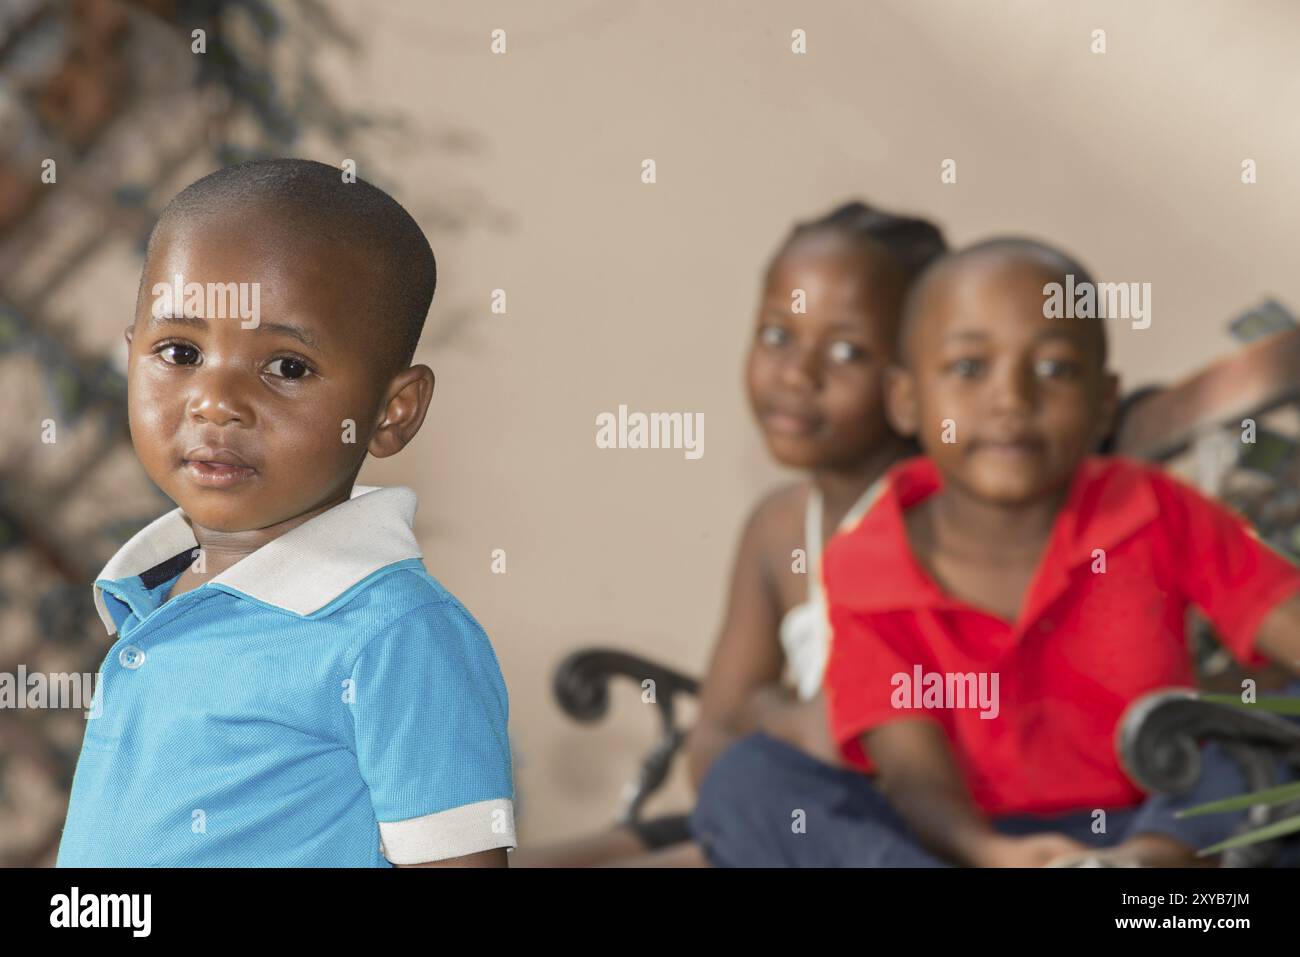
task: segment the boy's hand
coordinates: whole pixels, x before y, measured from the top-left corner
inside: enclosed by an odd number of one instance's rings
[[[1050,866],[1065,867],[1077,866],[1086,859],[1088,866],[1115,867],[1214,867],[1218,864],[1216,858],[1199,858],[1195,848],[1167,835],[1156,833],[1142,833],[1129,838],[1117,845],[1107,848],[1094,848],[1083,854],[1069,854],[1051,862]]]
[[[1063,834],[1051,832],[1018,837],[1013,837],[997,834],[991,835],[983,842],[973,862],[976,867],[1041,867],[1058,858],[1070,857],[1091,851],[1090,847]]]
[[[1261,653],[1289,670],[1294,674],[1300,675],[1300,595],[1295,595],[1270,611],[1263,620],[1256,633],[1255,646]]]

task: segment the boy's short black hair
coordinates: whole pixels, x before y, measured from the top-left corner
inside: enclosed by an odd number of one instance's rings
[[[900,357],[908,361],[912,331],[915,325],[915,316],[931,287],[957,266],[973,258],[998,257],[1031,262],[1053,281],[1065,284],[1067,275],[1073,275],[1076,288],[1084,283],[1095,285],[1091,273],[1074,257],[1054,245],[1030,237],[1008,236],[990,238],[948,253],[934,260],[917,279],[909,293],[903,309]],[[1095,320],[1100,365],[1104,368],[1109,354],[1104,321]]]
[[[152,254],[155,240],[166,227],[196,216],[247,205],[282,219],[292,229],[283,236],[270,239],[291,242],[298,230],[363,250],[377,268],[375,304],[370,316],[377,326],[374,337],[382,367],[394,373],[410,366],[436,287],[436,260],[426,237],[411,215],[389,194],[358,177],[345,183],[341,169],[307,159],[277,158],[243,162],[214,171],[186,187],[167,204],[150,234],[145,260]]]
[[[905,282],[910,284],[927,266],[946,251],[947,245],[940,229],[930,221],[917,217],[893,214],[870,206],[860,201],[849,201],[815,219],[796,223],[771,260],[773,264],[794,245],[806,239],[828,235],[836,236],[851,244],[861,244],[882,252],[901,268]]]

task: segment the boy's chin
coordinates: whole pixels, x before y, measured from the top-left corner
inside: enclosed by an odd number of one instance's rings
[[[177,502],[183,513],[192,525],[197,525],[210,532],[227,533],[235,533],[253,530],[261,526],[249,522],[246,514],[233,515],[229,510],[218,510],[192,503]]]
[[[215,493],[210,490],[166,489],[167,495],[180,509],[191,524],[196,524],[212,532],[231,533],[247,531],[261,526],[255,520],[251,521],[246,503],[241,504],[236,497],[225,493]]]
[[[1068,477],[1060,475],[1046,467],[1011,469],[976,466],[964,470],[960,483],[977,498],[991,504],[1006,506],[1030,505],[1054,494]]]

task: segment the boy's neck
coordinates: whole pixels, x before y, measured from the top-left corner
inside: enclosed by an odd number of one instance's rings
[[[322,503],[298,515],[267,527],[230,532],[211,529],[202,526],[186,516],[203,556],[203,570],[197,577],[207,580],[220,574],[265,545],[337,505],[349,500],[353,486],[349,483],[340,494],[335,494]]]
[[[953,482],[945,481],[943,488],[928,501],[930,520],[936,542],[956,547],[965,554],[982,553],[1012,557],[1024,554],[1038,555],[1048,540],[1069,490],[1069,481],[1034,501],[1010,504],[991,502],[975,495]]]

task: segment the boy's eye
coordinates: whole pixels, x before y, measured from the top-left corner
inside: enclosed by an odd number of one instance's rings
[[[181,356],[192,356],[193,360],[197,360],[198,354],[197,348],[181,343],[166,343],[155,350],[157,354],[164,357],[164,361],[170,364],[185,365],[195,364],[193,361],[181,358]],[[166,358],[166,354],[174,351],[175,358]]]
[[[760,327],[759,332],[759,340],[765,345],[772,347],[778,347],[784,344],[788,340],[789,336],[788,332],[784,329],[778,326],[772,325],[765,325]]]
[[[949,363],[945,370],[963,378],[971,378],[980,374],[985,368],[984,360],[975,358],[963,357]]]
[[[273,375],[291,380],[301,379],[312,372],[311,368],[303,361],[294,357],[281,357],[271,361],[267,368],[271,369],[279,363],[281,371],[272,372]]]
[[[838,363],[852,362],[863,358],[866,354],[866,350],[851,342],[845,341],[836,341],[830,346],[829,353],[831,360]]]
[[[1073,360],[1057,359],[1042,359],[1036,365],[1036,373],[1043,378],[1069,378],[1077,375],[1080,368],[1079,364]]]

